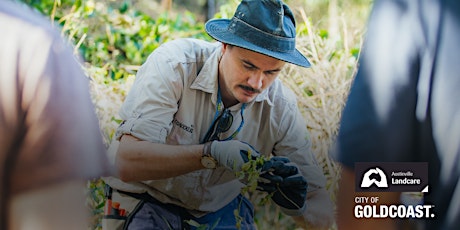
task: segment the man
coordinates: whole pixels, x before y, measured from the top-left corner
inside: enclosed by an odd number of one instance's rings
[[[392,229],[401,227],[401,223],[388,218],[382,219],[356,219],[353,215],[356,196],[378,196],[380,204],[399,204],[400,193],[390,192],[359,194],[354,192],[355,178],[353,171],[355,162],[428,162],[429,182],[429,190],[424,197],[424,203],[433,205],[434,216],[415,224],[423,229],[458,229],[460,222],[460,188],[459,184],[460,146],[460,107],[458,102],[460,82],[459,74],[460,46],[460,2],[455,0],[429,0],[423,1],[386,0],[376,1],[369,21],[366,41],[360,61],[360,67],[353,85],[343,114],[338,140],[337,159],[344,165],[338,199],[338,226],[342,229]]]
[[[87,179],[97,177],[108,172],[108,163],[94,108],[90,99],[88,81],[74,57],[71,49],[62,39],[59,32],[52,28],[49,21],[26,7],[10,1],[0,2],[0,27],[4,33],[0,38],[0,220],[0,229],[87,229],[89,225],[85,191]]]
[[[268,1],[241,1],[232,20],[218,19],[209,21],[206,25],[206,32],[221,43],[212,43],[191,39],[181,39],[164,44],[153,52],[137,74],[136,80],[121,109],[120,115],[124,120],[118,129],[113,147],[116,151],[114,158],[121,180],[107,177],[106,181],[113,189],[111,201],[120,203],[120,209],[128,209],[130,214],[122,217],[128,221],[119,224],[129,229],[184,228],[184,221],[214,226],[218,229],[233,229],[240,225],[243,229],[255,229],[252,204],[239,192],[244,185],[235,177],[235,173],[240,172],[245,163],[261,154],[268,157],[272,154],[276,156],[264,164],[261,170],[265,183],[260,183],[260,189],[273,194],[272,200],[287,214],[319,227],[327,227],[332,218],[331,202],[325,188],[325,179],[312,154],[305,124],[297,108],[295,96],[283,86],[277,77],[286,62],[305,67],[311,66],[308,60],[295,49],[295,22],[291,9],[281,1]],[[109,215],[104,219],[117,222],[120,216]],[[239,219],[234,216],[235,210],[239,211]],[[106,228],[114,228],[113,224]]]

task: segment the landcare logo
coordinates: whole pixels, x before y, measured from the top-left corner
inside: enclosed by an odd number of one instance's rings
[[[429,192],[428,179],[428,162],[360,162],[355,164],[355,178],[356,182],[355,187],[355,192],[418,192],[425,193]],[[422,218],[426,219],[435,217],[434,209],[434,205],[426,204],[422,204],[423,202],[408,204],[383,204],[379,202],[379,197],[373,196],[369,197],[363,196],[355,196],[354,216],[357,218]]]
[[[372,186],[372,185],[376,185],[379,188],[386,188],[388,187],[387,178],[383,170],[378,167],[374,168],[376,169],[372,168],[365,172],[363,178],[361,182],[361,188],[368,188]]]

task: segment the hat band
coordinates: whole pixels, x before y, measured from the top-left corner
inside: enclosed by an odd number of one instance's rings
[[[287,53],[291,53],[295,51],[295,38],[291,38],[278,36],[271,34],[256,28],[236,17],[233,17],[227,30],[234,34],[253,44],[268,50],[279,52]]]

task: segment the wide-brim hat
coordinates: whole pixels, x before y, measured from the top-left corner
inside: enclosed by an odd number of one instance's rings
[[[298,51],[295,46],[296,42],[295,19],[289,7],[280,0],[243,0],[238,6],[232,19],[213,19],[207,22],[205,26],[206,32],[215,39],[221,42],[250,50],[256,52],[287,62],[304,67],[310,67],[311,65],[307,58]]]

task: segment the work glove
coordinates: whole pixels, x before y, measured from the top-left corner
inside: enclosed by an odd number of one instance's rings
[[[290,175],[294,175],[298,170],[296,166],[294,164],[290,163],[290,161],[287,157],[275,156],[268,159],[270,160],[265,161],[261,167],[261,175],[264,175],[268,177],[273,176],[272,180],[276,180],[275,177],[278,177],[282,179],[282,176],[286,177]]]
[[[286,214],[292,216],[297,216],[302,215],[306,207],[306,196],[308,184],[305,178],[300,173],[296,165],[292,163],[286,158],[278,158],[280,159],[275,159],[271,167],[260,175],[260,178],[258,184],[258,189],[272,194],[271,198],[276,204],[280,206],[282,211]]]
[[[227,141],[213,141],[211,144],[211,148],[210,155],[215,159],[216,159],[219,165],[226,167],[236,172],[241,171],[244,164],[249,161],[249,158],[254,159],[260,155],[258,151],[257,151],[250,145],[244,142],[236,140],[229,140]]]

